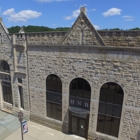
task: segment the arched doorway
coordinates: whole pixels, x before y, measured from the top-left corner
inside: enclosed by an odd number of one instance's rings
[[[2,61],[0,64],[0,79],[2,80],[1,85],[2,85],[2,89],[3,101],[8,103],[13,104],[12,92],[11,83],[10,69],[8,63],[6,61]]]
[[[115,83],[109,82],[110,83],[105,83],[101,88],[100,93],[99,106],[98,113],[97,130],[99,132],[109,135],[113,136],[118,137],[120,122],[122,109],[123,99],[124,94],[122,89],[119,85]]]
[[[46,98],[47,98],[46,100],[47,104],[46,102],[47,106],[47,117],[48,117],[58,120],[62,121],[62,83],[60,79],[57,75],[52,74],[48,76],[46,80],[46,94],[47,94]]]
[[[70,89],[69,106],[69,132],[83,137],[87,138],[88,130],[89,119],[90,103],[91,92],[91,88],[88,82],[85,80],[81,78],[77,78],[73,80],[72,80],[70,84]]]

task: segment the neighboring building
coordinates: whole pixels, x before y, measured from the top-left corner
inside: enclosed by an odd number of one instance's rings
[[[98,138],[106,140],[136,140],[140,139],[140,31],[96,31],[95,29],[85,14],[85,8],[81,7],[81,12],[71,29],[67,32],[24,33],[24,31],[16,35],[9,34],[1,19],[0,24],[0,103],[0,109],[16,115],[22,110],[25,118],[32,120],[47,126],[64,132],[76,134],[91,140]]]

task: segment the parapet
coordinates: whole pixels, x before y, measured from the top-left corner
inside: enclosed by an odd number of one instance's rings
[[[132,47],[140,47],[140,31],[132,31],[134,30],[124,31],[125,30],[113,31],[115,30],[109,31],[99,30],[98,32],[103,40],[107,46],[117,46]]]
[[[99,30],[97,31],[100,36],[104,42],[105,42],[106,46],[115,46],[134,47],[140,47],[140,31],[122,31],[124,30],[116,31],[112,30],[112,31]],[[61,45],[61,41],[63,40],[67,33],[67,32],[62,31],[64,32],[45,32],[27,33],[21,33],[15,34],[15,44],[19,44],[20,45],[25,44],[25,40],[29,45]],[[9,37],[10,35],[12,40],[12,34],[9,34]]]

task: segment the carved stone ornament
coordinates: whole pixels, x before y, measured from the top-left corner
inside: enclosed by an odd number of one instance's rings
[[[105,46],[105,44],[98,33],[97,32],[86,16],[84,13],[81,13],[74,24],[73,25],[69,32],[67,34],[62,42],[63,45],[92,45]]]

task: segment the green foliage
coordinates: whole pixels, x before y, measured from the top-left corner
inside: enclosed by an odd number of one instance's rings
[[[67,31],[71,28],[67,27],[63,27],[51,28],[43,26],[34,26],[30,25],[28,26],[23,26],[25,33],[30,32],[38,32],[53,31]],[[20,26],[16,26],[8,28],[9,32],[12,33],[18,33],[20,30]],[[117,28],[106,29],[108,28],[102,30],[110,31],[113,30],[118,30],[118,31],[123,29]],[[140,30],[140,28],[138,27],[134,28],[128,30]]]
[[[20,27],[19,26],[15,26],[15,27],[8,28],[9,33],[18,33],[20,31]]]
[[[27,26],[23,26],[25,33],[28,32],[38,32],[53,31],[67,31],[71,28],[65,27],[52,28],[41,26],[34,26],[31,25]],[[13,26],[15,27],[8,28],[10,34],[11,33],[18,33],[20,30],[20,26]]]
[[[111,29],[106,28],[102,30],[112,31],[110,30],[121,30],[123,29],[117,28],[109,28]]]
[[[110,28],[112,29],[108,29],[111,30],[123,30],[119,28]]]
[[[110,31],[113,30],[119,30],[117,31],[122,30],[124,29],[116,28],[109,28],[111,29],[106,28],[102,30]],[[139,27],[135,27],[137,28],[127,29],[128,30],[140,30],[140,28]]]
[[[129,29],[132,30],[140,30],[139,26],[138,28],[137,26],[136,28]]]

